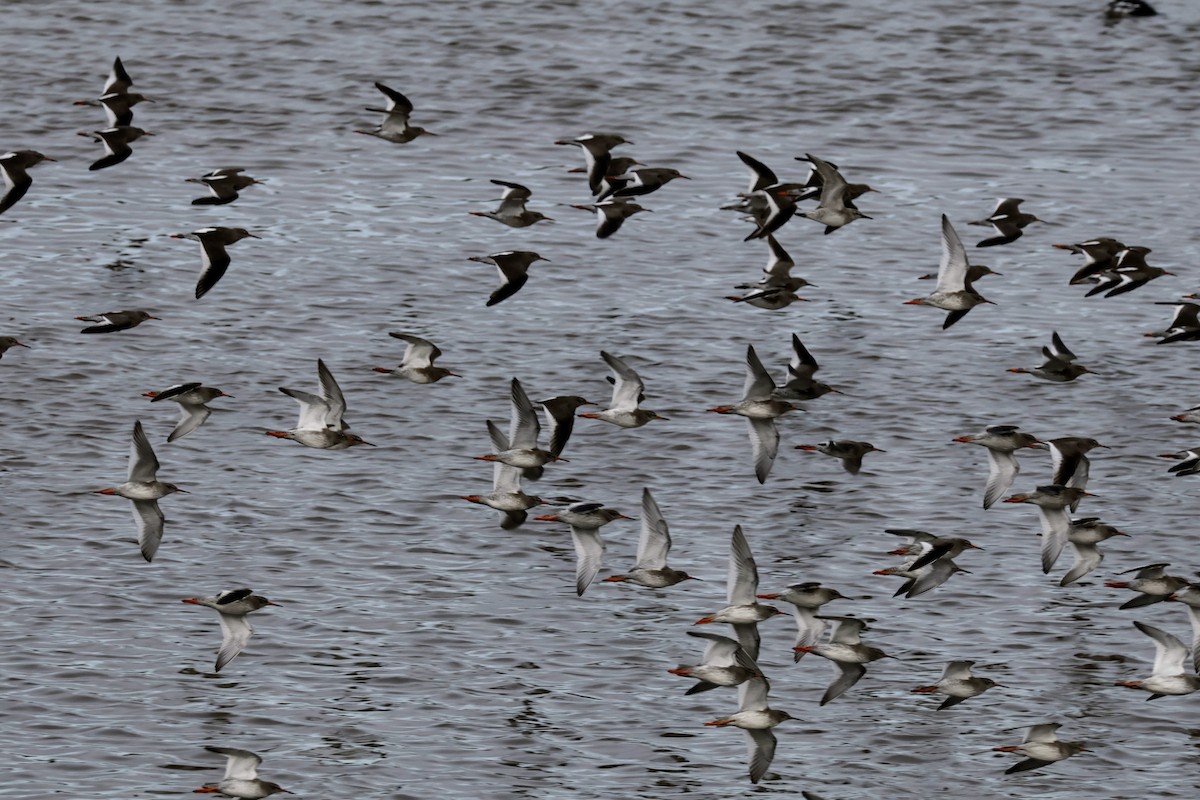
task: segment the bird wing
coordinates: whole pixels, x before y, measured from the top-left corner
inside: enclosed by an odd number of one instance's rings
[[[212,412],[207,406],[201,403],[193,404],[187,404],[180,402],[181,414],[180,420],[168,437],[167,441],[172,442],[193,432],[208,419]]]
[[[237,589],[221,591],[217,596],[216,601],[218,605],[228,605],[245,599],[249,597],[253,594],[253,590],[249,588],[241,588]]]
[[[1074,478],[1077,471],[1085,457],[1076,447],[1067,445],[1056,440],[1052,440],[1047,443],[1051,451],[1053,475],[1052,483],[1056,485],[1068,486]]]
[[[852,645],[856,645],[861,643],[860,633],[866,629],[866,620],[850,617],[837,617],[835,618],[826,618],[835,620],[837,624],[831,635],[830,643],[838,643]]]
[[[501,429],[492,420],[487,420],[486,424],[490,439],[493,447],[497,453],[510,449],[509,441]]]
[[[1068,362],[1073,362],[1077,357],[1064,343],[1057,332],[1052,332],[1051,357]]]
[[[779,435],[776,423],[771,419],[764,419],[748,418],[748,422],[756,475],[760,484],[765,482],[771,470],[778,453],[779,441]]]
[[[905,597],[912,598],[921,595],[943,584],[956,572],[961,571],[955,562],[947,557],[938,559],[921,570],[913,581],[911,586],[907,587]]]
[[[223,633],[223,640],[216,659],[215,670],[218,672],[241,653],[248,641],[252,632],[252,628],[243,615],[235,615],[219,613],[219,618]]]
[[[561,454],[573,431],[575,415],[574,408],[565,407],[553,402],[556,398],[552,398],[546,401],[542,401],[546,419],[551,431],[548,451],[557,456]]]
[[[1048,574],[1052,569],[1068,539],[1070,524],[1070,520],[1066,511],[1060,508],[1045,508],[1038,505],[1038,510],[1042,528],[1042,564],[1043,572]]]
[[[325,414],[325,427],[340,432],[350,427],[343,422],[343,417],[346,410],[346,404],[344,396],[338,384],[330,371],[322,360],[318,359],[318,373],[321,390],[321,395],[327,406]]]
[[[989,222],[993,217],[1004,217],[1019,214],[1019,206],[1024,200],[1020,198],[1000,198],[989,218]]]
[[[493,257],[493,262],[496,266],[501,282],[500,286],[492,292],[486,304],[489,308],[516,294],[525,284],[528,280],[528,270],[529,264],[511,259]]]
[[[748,345],[746,357],[746,375],[743,394],[745,400],[768,400],[777,387],[756,353],[752,345]]]
[[[709,666],[733,666],[735,662],[735,655],[741,648],[740,644],[735,640],[719,634],[696,631],[687,631],[688,635],[705,639],[708,643],[702,658],[702,663]]]
[[[1022,743],[1039,742],[1052,742],[1057,741],[1056,732],[1062,725],[1059,723],[1048,723],[1030,726]]]
[[[1129,569],[1117,574],[1127,574],[1135,571],[1137,579],[1162,578],[1166,568],[1170,566],[1170,563],[1162,562]]]
[[[732,627],[743,652],[752,660],[756,660],[760,652],[761,637],[759,633],[757,623],[752,622],[748,623],[733,623]]]
[[[1184,665],[1185,658],[1189,655],[1189,650],[1177,637],[1163,630],[1151,625],[1135,621],[1133,624],[1143,633],[1155,641],[1156,651],[1153,672],[1154,677],[1167,677],[1180,675],[1186,672]]]
[[[576,574],[576,593],[581,596],[599,573],[604,549],[604,544],[598,528],[580,528],[576,526],[571,526],[572,537],[577,557]]]
[[[199,382],[190,382],[172,386],[156,394],[151,400],[152,403],[174,398],[181,395],[199,388],[203,385]]]
[[[531,195],[531,191],[526,187],[522,185],[493,179],[491,182],[499,186],[507,187],[502,196],[499,206],[495,212],[496,216],[518,216],[525,212],[526,201]]]
[[[752,678],[738,686],[739,700],[739,712],[756,711],[763,711],[768,709],[768,702],[769,682],[764,678]]]
[[[747,192],[753,192],[780,183],[775,173],[763,163],[741,151],[735,151],[740,160],[749,168],[752,173]]]
[[[406,342],[407,344],[401,363],[402,367],[422,369],[431,366],[434,360],[442,355],[439,348],[427,340],[410,334],[399,332],[389,332],[389,336]]]
[[[1047,766],[1053,762],[1030,758],[1017,763],[1005,770],[1005,774],[1011,774],[1036,769]]]
[[[995,450],[988,448],[989,462],[989,473],[983,501],[983,508],[988,509],[1004,495],[1010,488],[1019,472],[1019,464],[1013,452]]]
[[[1014,220],[1006,218],[994,218],[988,220],[997,235],[984,239],[976,244],[977,248],[991,247],[1010,243],[1023,236],[1023,228]]]
[[[922,544],[922,552],[913,560],[906,565],[906,569],[913,571],[934,563],[950,553],[953,547],[953,541],[935,538]]]
[[[226,756],[228,760],[226,766],[225,779],[254,781],[257,777],[257,768],[263,760],[253,752],[237,748],[206,746],[209,751]]]
[[[116,57],[112,67],[103,87],[102,94],[107,94],[111,92],[127,92],[133,82],[124,67],[119,57]]]
[[[632,411],[637,409],[644,393],[644,385],[638,374],[621,359],[601,350],[601,356],[608,365],[614,374],[613,391],[610,406],[612,410]]]
[[[727,596],[729,605],[746,605],[755,603],[759,579],[756,563],[740,525],[734,527],[731,542],[731,554],[727,585]]]
[[[793,333],[792,338],[793,356],[788,367],[789,374],[792,378],[803,379],[811,379],[819,368],[819,364],[803,344],[797,335]]]
[[[537,447],[540,430],[540,424],[537,413],[518,379],[513,378],[511,382],[511,397],[512,407],[509,439],[511,448],[518,449],[532,449]]]
[[[215,286],[225,273],[231,262],[230,258],[223,243],[210,236],[200,238],[202,261],[201,270],[195,290],[195,298],[199,299]]]
[[[795,606],[793,611],[797,626],[796,647],[812,647],[819,641],[827,626],[824,620],[817,618],[811,609]],[[805,654],[799,651],[794,651],[794,661],[798,662]]]
[[[644,569],[657,570],[665,567],[671,544],[671,539],[668,526],[657,504],[648,488],[644,488],[642,498],[642,511],[641,528],[635,569]]]
[[[129,157],[132,153],[126,132],[120,127],[113,127],[94,132],[105,148],[106,156],[91,165],[88,169],[93,171],[105,168],[120,163]]]
[[[516,183],[495,179],[491,179],[491,183],[506,188],[502,195],[502,199],[517,198],[525,199],[530,197],[532,193],[526,186]]]
[[[279,391],[298,401],[301,405],[296,430],[322,430],[326,428],[326,421],[329,411],[328,403],[322,398],[304,391],[279,387]]]
[[[139,529],[139,547],[144,558],[148,563],[152,560],[162,540],[165,518],[160,509],[156,500],[133,500],[134,517]]]
[[[752,783],[756,785],[766,772],[774,758],[777,740],[772,731],[768,729],[746,729],[745,733],[747,737],[749,760],[749,777]]]
[[[845,208],[844,199],[847,183],[843,177],[833,165],[809,154],[805,154],[805,159],[814,166],[822,182],[822,187],[819,204],[821,207],[832,208]]]
[[[834,662],[839,669],[839,675],[828,687],[821,699],[820,705],[825,705],[838,697],[859,681],[866,673],[866,667],[859,663]]]
[[[971,668],[975,662],[967,660],[960,661],[951,661],[946,666],[941,679],[943,681],[959,681],[971,678]]]
[[[766,237],[769,247],[770,254],[767,266],[763,270],[767,277],[766,281],[785,282],[790,279],[790,271],[796,265],[790,256],[778,242],[773,235],[768,234]]]
[[[1193,634],[1192,643],[1193,667],[1196,672],[1200,673],[1200,608],[1188,604],[1187,608],[1192,627]],[[1192,591],[1196,591],[1193,587]]]
[[[386,86],[379,82],[375,82],[375,86],[380,92],[384,94],[388,101],[387,107],[385,113],[401,116],[405,119],[410,115],[414,108],[412,103],[406,96],[399,92]]]
[[[935,292],[940,293],[962,292],[966,290],[968,262],[963,244],[950,222],[947,216],[942,214],[942,253]]]
[[[148,482],[156,480],[159,463],[140,422],[136,421],[133,428],[128,476],[128,480],[132,482]]]
[[[1103,557],[1095,544],[1071,542],[1075,555],[1075,559],[1073,565],[1060,581],[1060,586],[1067,586],[1093,571],[1102,561]]]

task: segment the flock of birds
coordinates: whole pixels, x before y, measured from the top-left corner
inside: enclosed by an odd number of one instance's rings
[[[769,705],[770,684],[759,665],[759,623],[784,613],[760,599],[789,604],[797,627],[793,661],[812,655],[831,661],[838,671],[819,701],[822,706],[843,696],[865,676],[868,664],[891,656],[862,640],[874,619],[822,613],[827,603],[854,599],[813,579],[760,595],[757,567],[745,532],[737,525],[732,535],[725,607],[695,621],[695,625],[727,624],[732,637],[697,629],[687,633],[706,645],[698,663],[668,670],[696,681],[686,694],[737,686],[738,709],[704,725],[744,729],[749,753],[748,777],[755,784],[767,774],[777,748],[773,729],[793,716]],[[1095,517],[1071,517],[1088,493],[1089,451],[1106,446],[1084,435],[1042,440],[1011,425],[995,425],[952,441],[985,447],[990,465],[982,502],[984,510],[1001,501],[1034,505],[1041,521],[1041,570],[1049,575],[1069,543],[1075,558],[1059,585],[1070,586],[1100,566],[1099,543],[1125,533]],[[508,531],[526,523],[531,508],[556,504],[521,489],[560,461],[579,417],[634,429],[665,417],[643,407],[646,385],[627,359],[601,350],[613,391],[607,409],[578,413],[592,402],[571,394],[532,401],[516,377],[510,383],[511,417],[508,429],[487,420],[491,451],[475,458],[493,464],[492,490],[462,498],[498,511],[500,527]],[[757,158],[738,152],[752,179],[730,209],[745,215],[754,226],[746,241],[765,240],[769,260],[760,281],[738,285],[733,301],[774,311],[795,302],[807,281],[790,273],[795,264],[775,236],[793,217],[815,221],[830,235],[867,216],[854,205],[872,187],[848,182],[836,165],[811,154],[796,159],[809,165],[804,178],[786,183]],[[1168,563],[1127,569],[1135,577],[1105,584],[1135,592],[1122,610],[1177,600],[1187,609],[1193,633],[1190,647],[1163,629],[1137,620],[1133,624],[1154,643],[1156,653],[1150,677],[1120,682],[1156,698],[1190,694],[1200,688],[1200,584],[1167,573]],[[748,345],[742,399],[709,411],[747,418],[754,473],[760,483],[767,481],[781,444],[776,419],[837,390],[815,378],[820,364],[794,334],[792,358],[779,384]],[[592,202],[575,206],[595,213],[597,238],[612,237],[632,215],[650,210],[635,202],[686,176],[671,168],[647,167],[612,150],[629,143],[621,134],[593,132],[556,142],[580,148]],[[97,492],[131,500],[142,558],[152,561],[163,540],[164,516],[157,501],[185,489],[158,479],[159,461],[140,421],[134,423],[126,482]],[[317,360],[317,392],[279,388],[301,405],[296,427],[264,433],[312,448],[334,450],[373,445],[348,429],[345,397],[324,360]],[[905,542],[892,552],[904,562],[875,572],[903,579],[895,594],[910,598],[935,590],[963,570],[953,559],[979,547],[968,540],[909,529],[889,529]],[[1150,248],[1100,238],[1057,247],[1085,257],[1071,281],[1109,297],[1132,291],[1169,272],[1145,263]],[[969,262],[966,247],[946,215],[941,216],[941,260],[933,292],[909,303],[947,311],[943,329],[957,323],[975,306],[989,303],[973,284],[994,271]],[[606,524],[631,518],[600,502],[569,502],[535,520],[568,525],[576,553],[575,590],[581,596],[601,574],[605,549],[601,531]],[[666,520],[649,488],[643,490],[637,556],[629,571],[602,579],[660,590],[694,578],[667,565],[672,541]],[[89,169],[108,169],[132,156],[130,144],[148,133],[132,126],[134,105],[148,99],[130,91],[133,83],[118,57],[98,99],[110,126],[94,133],[106,152]],[[219,672],[242,653],[253,631],[246,616],[276,604],[244,587],[182,602],[216,610],[224,636],[213,670]],[[248,750],[211,746],[207,749],[228,759],[224,778],[197,791],[253,800],[288,790],[256,776],[261,758]],[[255,235],[241,228],[208,227],[174,236],[199,241],[203,262],[194,293],[197,301],[213,289],[231,266],[227,247]],[[144,395],[153,403],[170,399],[182,413],[166,442],[194,434],[212,414],[208,403],[228,395],[216,388],[190,381]],[[994,748],[1024,756],[1008,773],[1039,769],[1087,750],[1082,743],[1057,740],[1055,722],[1030,726],[1022,744]],[[391,332],[407,345],[399,366],[374,370],[424,386],[457,374],[435,363],[443,354],[436,344],[411,332]],[[944,695],[937,710],[947,710],[1002,684],[972,673],[973,660],[951,659],[937,683],[913,688],[914,693]],[[359,132],[401,145],[433,133],[409,124],[414,106],[402,93],[376,82],[387,103],[379,126]],[[501,282],[486,301],[488,307],[509,299],[525,285],[532,265],[545,258],[533,251],[505,251],[472,259],[496,266]],[[1014,243],[1038,217],[1020,211],[1021,199],[1004,198],[981,224],[993,229],[976,247],[989,248]],[[517,229],[550,219],[526,206],[533,193],[522,184],[496,179],[503,191],[497,210],[471,213]],[[7,191],[0,203],[0,213],[8,212],[32,187],[28,169],[51,159],[31,149],[0,155]],[[1089,372],[1054,331],[1040,367],[1010,369],[1052,382],[1070,382]],[[229,204],[258,180],[227,166],[193,179],[211,191],[195,205]],[[865,456],[881,450],[867,441],[833,440],[794,447],[836,458],[848,474],[858,474]],[[1021,469],[1016,455],[1030,449],[1049,451],[1048,484],[1006,497]],[[140,308],[83,317],[86,335],[126,331],[156,317]],[[1200,340],[1200,305],[1182,302],[1158,343]],[[1176,476],[1200,472],[1200,449],[1171,454]],[[0,354],[26,343],[3,335]],[[1174,419],[1200,424],[1193,408]],[[549,438],[541,445],[543,417]]]

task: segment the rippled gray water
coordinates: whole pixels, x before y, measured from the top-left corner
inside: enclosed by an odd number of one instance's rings
[[[1096,2],[867,4],[660,2],[516,3],[8,3],[1,39],[7,100],[3,148],[35,148],[59,160],[35,169],[33,190],[0,220],[5,259],[0,329],[32,344],[0,361],[5,587],[1,797],[146,797],[186,793],[221,774],[205,744],[247,747],[265,755],[263,774],[307,798],[795,796],[804,788],[831,798],[1083,796],[1195,797],[1198,785],[1194,700],[1158,700],[1111,685],[1149,674],[1151,650],[1133,618],[1189,635],[1181,607],[1116,611],[1125,594],[1101,585],[1113,572],[1157,560],[1194,571],[1194,478],[1169,479],[1157,454],[1195,445],[1194,432],[1167,417],[1197,403],[1194,346],[1159,347],[1139,334],[1166,326],[1165,301],[1197,289],[1194,199],[1200,7],[1162,0],[1163,16],[1105,27]],[[536,493],[606,501],[634,515],[643,485],[652,487],[675,535],[674,565],[706,579],[662,593],[603,583],[576,599],[569,534],[542,522],[501,532],[491,511],[456,498],[490,488],[484,420],[508,418],[507,381],[518,375],[532,394],[607,395],[601,348],[626,356],[647,381],[647,406],[671,419],[631,432],[587,421]],[[816,579],[866,599],[840,608],[876,619],[871,641],[894,654],[839,701],[816,705],[835,668],[817,657],[790,664],[791,621],[762,625],[773,704],[799,718],[780,727],[774,779],[749,786],[742,733],[701,726],[737,705],[733,691],[683,698],[685,683],[664,671],[699,654],[686,629],[723,602],[729,530],[745,527],[767,590]],[[980,509],[986,453],[948,441],[1003,421],[1043,436],[1092,435],[1113,447],[1093,460],[1092,498],[1082,507],[1133,533],[1088,580],[1065,590],[1038,570],[1037,516],[1026,506]],[[734,283],[757,279],[766,251],[722,205],[746,183],[737,148],[795,176],[794,156],[812,151],[881,191],[858,203],[872,217],[832,236],[797,218],[779,236],[812,283],[807,302],[773,313],[723,301]],[[702,411],[740,396],[746,344],[779,374],[796,331],[842,390],[782,420],[784,448],[767,485],[754,482],[744,423]],[[930,289],[915,277],[937,266],[941,212],[971,241],[997,196],[1019,196],[1047,223],[977,259],[1004,273],[979,287],[993,301],[944,333],[939,311],[900,305]],[[551,142],[594,129],[624,132],[640,160],[690,175],[645,200],[650,208],[606,242],[593,238],[591,217],[564,204],[587,201],[574,151]],[[167,479],[192,492],[164,499],[167,536],[153,565],[139,559],[127,502],[89,493],[122,480],[132,421],[146,424]],[[318,356],[339,376],[355,430],[381,447],[326,454],[262,436],[296,419],[278,385],[312,389]],[[972,572],[917,600],[892,600],[893,581],[869,573],[888,564],[894,525],[968,536],[987,549],[959,559]],[[1181,274],[1107,301],[1065,284],[1078,261],[1049,245],[1104,235],[1153,247],[1151,261]],[[118,53],[145,95],[135,123],[154,132],[124,165],[90,174],[97,148],[75,133],[100,127],[100,111],[70,105],[95,94]],[[220,637],[213,614],[178,602],[244,584],[283,605],[260,613],[248,651],[218,676],[208,673]],[[1041,772],[1003,776],[1012,759],[988,748],[1019,741],[1018,726],[1051,720],[1095,750]],[[201,303],[193,300],[196,246],[166,236],[212,224],[243,226],[263,236],[236,245],[229,274]],[[197,379],[233,394],[200,432],[167,446],[176,407],[149,406],[140,392]],[[389,329],[428,335],[463,378],[423,388],[371,372],[402,354]],[[408,93],[431,136],[401,147],[350,132],[377,122],[375,79]],[[1008,686],[946,713],[908,689],[931,682],[957,657]],[[490,177],[525,182],[556,223],[515,231],[466,214],[495,204]],[[518,247],[546,255],[519,296],[485,311],[495,272],[466,258]],[[187,178],[229,164],[267,180],[229,207],[193,208]],[[1004,371],[1035,364],[1054,329],[1097,374],[1060,386]],[[859,477],[790,446],[834,437],[868,439],[882,448]],[[164,319],[115,336],[80,336],[73,316],[142,306]],[[609,526],[608,570],[629,568],[638,524]],[[1015,490],[1048,481],[1047,458],[1031,452]]]

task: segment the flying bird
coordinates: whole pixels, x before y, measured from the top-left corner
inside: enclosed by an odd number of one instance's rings
[[[242,228],[216,227],[205,227],[189,233],[172,234],[170,238],[187,239],[199,242],[201,249],[201,271],[195,289],[195,298],[200,299],[213,288],[223,276],[232,262],[226,250],[227,247],[245,238],[262,238]]]
[[[479,263],[492,264],[497,268],[501,281],[500,286],[492,292],[486,304],[489,308],[513,296],[524,286],[528,279],[528,270],[534,262],[549,260],[532,251],[505,251],[485,256],[473,256],[468,259]]]
[[[818,617],[816,612],[824,605],[837,599],[850,599],[832,587],[824,587],[818,582],[806,582],[788,586],[782,592],[756,595],[760,599],[774,600],[778,599],[793,605],[797,629],[796,647],[812,646],[818,643],[826,628],[826,624],[823,618]],[[794,649],[794,661],[798,663],[803,657],[806,651]]]
[[[120,125],[99,130],[92,133],[80,132],[79,135],[92,138],[95,143],[103,143],[106,155],[89,165],[89,171],[96,171],[120,164],[132,155],[131,143],[144,136],[153,136],[154,134],[134,126]]]
[[[181,602],[211,608],[218,613],[223,635],[223,640],[216,659],[214,672],[219,672],[243,651],[253,631],[246,619],[247,615],[264,607],[277,605],[266,598],[255,594],[248,588],[221,591],[212,597],[194,598],[186,598]]]
[[[1155,658],[1151,677],[1140,680],[1118,682],[1117,685],[1144,690],[1151,693],[1147,700],[1153,700],[1167,695],[1177,696],[1189,694],[1200,689],[1200,676],[1186,674],[1185,661],[1190,654],[1188,649],[1178,638],[1155,626],[1135,621],[1133,626],[1155,641]]]
[[[162,319],[151,315],[143,310],[125,310],[90,316],[83,316],[75,317],[75,320],[98,323],[81,330],[81,334],[108,333],[131,329],[148,320],[157,320]]]
[[[609,408],[599,412],[590,412],[577,415],[582,418],[602,420],[626,428],[635,428],[643,426],[652,420],[667,420],[654,412],[640,408],[640,403],[644,398],[644,384],[636,372],[622,359],[601,350],[600,354],[614,374],[607,379],[614,386]]]
[[[702,618],[694,624],[726,623],[732,625],[739,642],[751,659],[758,660],[760,638],[757,628],[757,623],[782,613],[775,607],[757,603],[757,593],[759,578],[756,563],[740,525],[735,527],[732,535],[729,568],[727,580],[727,605],[714,614]]]
[[[834,662],[839,670],[839,675],[827,688],[820,702],[821,707],[840,696],[859,681],[866,673],[866,664],[889,656],[880,649],[863,644],[860,635],[867,627],[868,620],[852,617],[828,617],[824,619],[838,622],[828,643],[808,646],[796,646],[796,651],[820,656]]]
[[[518,379],[513,378],[510,385],[510,392],[512,409],[509,434],[505,439],[509,447],[478,458],[485,461],[500,462],[519,468],[526,479],[535,480],[542,478],[545,464],[563,459],[558,456],[539,447],[540,424],[537,412]],[[498,442],[499,437],[492,436]],[[489,421],[489,426],[495,425]]]
[[[1124,575],[1131,572],[1136,573],[1133,580],[1125,581],[1106,581],[1105,586],[1111,588],[1124,588],[1137,592],[1137,596],[1121,605],[1120,610],[1142,607],[1167,600],[1174,594],[1189,587],[1189,583],[1186,579],[1166,574],[1165,569],[1171,565],[1167,563],[1157,563],[1130,569],[1117,574]]]
[[[288,431],[266,431],[267,435],[284,439],[290,439],[310,448],[340,450],[359,445],[375,446],[356,435],[348,432],[349,425],[343,419],[346,408],[345,398],[333,375],[322,360],[318,359],[317,363],[320,392],[320,396],[280,386],[278,390],[299,402],[301,407],[296,427]]]
[[[586,171],[590,190],[593,196],[601,194],[603,181],[611,174],[611,149],[620,145],[633,143],[620,134],[608,132],[586,133],[571,139],[561,139],[553,142],[557,145],[571,145],[580,147],[584,154]]]
[[[872,219],[856,208],[848,192],[849,185],[837,169],[831,164],[806,153],[805,159],[813,165],[820,177],[822,188],[818,207],[811,211],[799,211],[800,215],[825,225],[826,236],[860,218]],[[875,191],[866,186],[865,191]]]
[[[851,474],[858,474],[861,469],[863,457],[870,452],[886,452],[867,442],[848,440],[831,440],[812,445],[798,445],[795,449],[821,453],[839,459],[845,471]]]
[[[611,198],[591,205],[571,205],[577,209],[595,212],[597,224],[595,232],[596,238],[605,239],[613,235],[623,224],[625,220],[637,213],[649,210],[634,202],[619,198]]]
[[[167,438],[168,443],[173,442],[193,432],[208,419],[213,411],[205,404],[219,397],[229,397],[222,391],[214,387],[205,387],[199,382],[190,382],[169,387],[161,392],[147,392],[142,395],[151,398],[151,403],[169,399],[178,404],[181,410],[180,420]]]
[[[576,594],[581,597],[599,573],[605,546],[599,530],[602,526],[618,519],[631,519],[614,509],[605,507],[602,503],[588,502],[575,503],[556,513],[535,518],[540,521],[557,521],[567,523],[570,527],[577,559],[576,570]]]
[[[1002,685],[989,678],[972,676],[971,670],[974,660],[950,661],[945,668],[942,677],[936,684],[914,688],[910,691],[917,693],[941,693],[949,696],[939,705],[938,710],[950,708],[968,699],[979,695],[991,688]]]
[[[1023,368],[1009,368],[1007,372],[1014,373],[1031,374],[1044,380],[1055,382],[1069,382],[1086,373],[1091,373],[1090,369],[1076,362],[1077,356],[1068,349],[1056,332],[1052,332],[1052,341],[1051,346],[1042,348],[1042,353],[1046,360],[1041,366],[1031,369]]]
[[[665,588],[693,578],[684,571],[671,568],[666,564],[672,541],[667,523],[649,489],[643,488],[641,530],[634,569],[624,575],[614,575],[603,579],[608,582],[629,582],[651,588]]]
[[[390,337],[406,342],[406,348],[400,364],[394,369],[375,367],[373,371],[404,378],[415,384],[432,384],[448,376],[461,377],[451,370],[434,365],[434,361],[442,355],[440,348],[424,338],[402,332],[389,332]]]
[[[1004,773],[1009,774],[1041,768],[1065,759],[1079,752],[1087,752],[1087,748],[1082,743],[1058,741],[1055,733],[1062,725],[1058,723],[1050,723],[1030,726],[1022,745],[998,747],[992,749],[1001,752],[1014,752],[1026,756],[1026,760],[1020,762],[1008,768]]]
[[[1018,198],[1001,198],[988,218],[968,223],[972,225],[992,226],[996,235],[978,242],[976,247],[980,248],[989,247],[1011,243],[1022,236],[1024,228],[1034,222],[1042,222],[1035,215],[1020,212],[1019,207],[1023,200]]]
[[[988,509],[1008,491],[1019,472],[1019,464],[1014,454],[1018,449],[1035,447],[1042,443],[1035,437],[1019,430],[1018,426],[1005,425],[987,427],[983,433],[956,437],[953,442],[976,444],[987,448],[989,459],[989,473],[983,500],[983,509]]]
[[[1076,506],[1080,498],[1088,495],[1082,489],[1057,485],[1037,486],[1034,492],[1013,495],[1005,500],[1006,503],[1027,503],[1037,506],[1041,525],[1041,558],[1043,573],[1048,574],[1056,562],[1068,540],[1071,522],[1065,508]]]
[[[779,443],[779,436],[775,420],[787,412],[797,410],[797,406],[774,395],[777,387],[758,357],[752,345],[748,345],[746,359],[746,375],[742,400],[734,405],[719,406],[708,410],[716,413],[741,415],[747,419],[755,467],[755,474],[760,485],[767,479],[777,455]]]
[[[124,497],[132,501],[135,520],[139,531],[138,541],[142,556],[148,562],[152,561],[162,540],[165,519],[156,500],[173,493],[188,493],[176,485],[158,480],[157,475],[160,465],[140,422],[136,421],[133,427],[129,469],[127,481],[117,486],[95,491],[100,494]]]
[[[192,200],[191,205],[222,205],[231,203],[239,198],[241,190],[262,182],[252,177],[242,174],[246,169],[239,167],[224,167],[215,169],[202,177],[185,179],[186,182],[203,183],[209,190],[211,195]]]
[[[526,521],[528,509],[541,505],[545,502],[539,497],[524,493],[521,488],[522,469],[497,460],[493,464],[493,489],[489,494],[461,496],[467,501],[493,508],[499,512],[501,528],[505,530],[515,529]],[[498,452],[508,451],[511,446],[507,436],[489,419],[487,425],[493,448]]]
[[[739,686],[739,709],[736,713],[705,723],[706,726],[722,727],[731,726],[742,728],[746,732],[749,755],[749,776],[752,783],[757,784],[765,774],[773,760],[777,744],[776,738],[770,729],[793,717],[788,712],[769,708],[768,701],[769,684],[764,677],[754,677]]]
[[[839,390],[814,378],[820,366],[814,357],[803,344],[797,335],[793,333],[792,338],[793,355],[788,365],[786,379],[773,393],[776,398],[792,402],[813,400],[832,392],[840,394]]]
[[[708,643],[699,665],[683,665],[667,671],[671,674],[698,680],[685,694],[690,695],[722,687],[737,686],[752,678],[763,676],[757,665],[748,655],[737,641],[719,634],[697,631],[687,631],[689,636],[705,639]]]
[[[532,193],[528,188],[520,184],[495,179],[491,179],[492,183],[505,188],[499,206],[495,211],[485,212],[468,212],[472,215],[489,218],[513,228],[522,228],[530,226],[540,221],[554,221],[538,211],[528,211],[525,206]]]
[[[355,133],[370,135],[398,144],[408,143],[422,135],[435,135],[434,133],[423,128],[409,125],[409,119],[414,107],[410,100],[400,92],[390,88],[379,82],[375,82],[375,86],[387,99],[386,108],[366,107],[368,111],[385,114],[384,120],[375,128],[368,130],[356,129]]]
[[[942,253],[935,290],[926,297],[908,301],[904,304],[932,306],[949,312],[942,326],[944,331],[961,319],[976,305],[992,303],[975,290],[968,275],[969,264],[963,244],[947,216],[942,214]]]
[[[263,760],[251,751],[234,748],[211,746],[206,746],[206,750],[226,757],[227,761],[224,778],[215,786],[206,786],[192,793],[219,793],[240,800],[260,800],[276,793],[292,793],[273,782],[257,779],[257,769]]]

